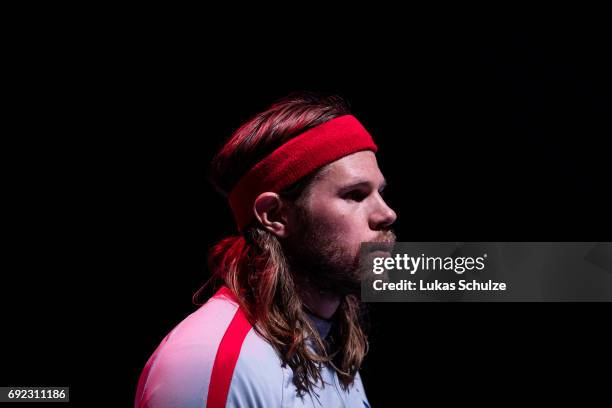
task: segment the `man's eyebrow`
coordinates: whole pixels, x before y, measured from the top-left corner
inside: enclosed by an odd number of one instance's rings
[[[348,185],[340,187],[340,193],[348,192],[348,191],[359,188],[364,187],[368,187],[368,188],[372,186],[372,182],[365,180],[359,180]],[[383,179],[383,180],[378,190],[379,192],[381,191],[386,187],[387,183],[386,179]]]

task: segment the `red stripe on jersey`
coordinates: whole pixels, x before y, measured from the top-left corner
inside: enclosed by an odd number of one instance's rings
[[[240,352],[243,342],[252,326],[250,324],[240,306],[236,312],[219,345],[213,366],[209,387],[207,401],[207,408],[225,408],[233,374]],[[214,297],[225,296],[235,300],[234,294],[228,288],[224,286],[216,293]]]

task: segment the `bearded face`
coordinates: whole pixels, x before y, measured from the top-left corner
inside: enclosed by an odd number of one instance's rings
[[[387,205],[381,195],[385,182],[376,162],[375,156],[372,152],[364,151],[347,156],[329,165],[323,176],[312,183],[302,200],[297,203],[291,218],[292,231],[285,243],[285,249],[291,268],[301,278],[323,291],[340,294],[359,293],[361,282],[360,264],[359,263],[361,242],[378,242],[391,243],[395,241],[395,236],[389,226],[395,221],[396,215]]]

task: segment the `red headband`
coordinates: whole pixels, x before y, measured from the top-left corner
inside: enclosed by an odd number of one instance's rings
[[[256,198],[263,192],[279,192],[295,183],[302,178],[323,166],[355,152],[369,150],[376,152],[377,148],[370,135],[353,115],[344,115],[328,121],[316,127],[310,129],[282,145],[258,163],[242,177],[229,194],[229,202],[240,231],[254,218],[253,205]]]

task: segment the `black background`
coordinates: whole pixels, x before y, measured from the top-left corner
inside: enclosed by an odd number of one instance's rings
[[[380,146],[379,163],[389,183],[387,198],[399,215],[395,230],[401,241],[609,241],[609,182],[610,92],[609,33],[595,23],[586,30],[568,25],[554,29],[495,32],[434,25],[371,31],[361,24],[333,33],[322,26],[306,32],[297,25],[251,25],[234,38],[234,25],[210,32],[160,20],[117,34],[109,22],[84,39],[80,30],[57,27],[52,36],[22,32],[26,46],[15,46],[13,87],[17,88],[6,115],[13,121],[4,152],[8,235],[3,303],[2,382],[7,385],[69,385],[74,403],[122,406],[131,404],[141,369],[162,338],[194,308],[190,297],[207,278],[206,251],[214,242],[235,231],[229,207],[205,180],[209,159],[237,126],[278,98],[299,90],[331,92],[344,96]],[[524,403],[574,397],[582,404],[600,391],[610,362],[609,309],[597,304],[372,304],[371,349],[361,373],[372,406],[405,406],[423,398],[425,403],[448,402]]]

